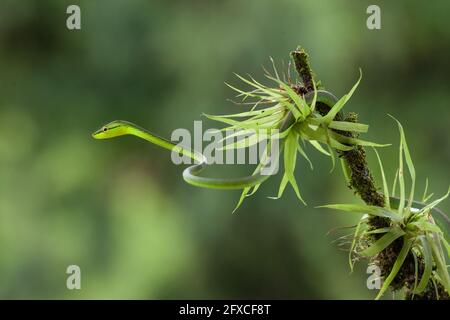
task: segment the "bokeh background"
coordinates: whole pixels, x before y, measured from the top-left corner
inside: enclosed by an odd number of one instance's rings
[[[359,112],[361,121],[372,125],[365,138],[395,145],[380,152],[391,181],[397,165],[398,131],[387,113],[397,116],[404,125],[418,173],[418,189],[423,190],[425,178],[430,177],[430,188],[439,195],[447,190],[449,181],[450,143],[448,129],[450,90],[450,29],[448,25],[449,1],[302,1],[296,0],[166,1],[110,0],[68,1],[31,1],[1,0],[0,13],[0,298],[124,299],[213,299],[217,298],[358,299],[373,298],[376,292],[366,289],[366,262],[361,261],[350,275],[346,255],[333,241],[342,234],[326,233],[333,228],[352,224],[359,218],[313,208],[317,205],[335,202],[360,202],[346,187],[340,169],[330,174],[330,160],[308,148],[315,167],[313,172],[299,159],[297,176],[308,206],[301,205],[289,187],[280,201],[266,199],[276,193],[281,176],[273,177],[235,213],[231,213],[241,192],[206,190],[187,185],[180,176],[184,167],[171,164],[170,153],[132,137],[97,142],[90,137],[91,132],[110,120],[127,119],[169,138],[173,128],[193,129],[193,120],[202,120],[201,113],[226,113],[240,109],[225,100],[234,94],[223,82],[239,84],[232,72],[250,73],[262,81],[261,65],[269,66],[269,55],[279,62],[289,60],[289,52],[301,43],[311,55],[313,69],[326,88],[339,96],[347,92],[357,79],[359,66],[363,71],[363,81],[345,110]],[[66,27],[66,8],[70,3],[81,6],[82,30],[70,32]],[[379,4],[382,16],[382,30],[366,29],[367,5]],[[66,289],[66,267],[72,264],[80,265],[82,290]],[[218,169],[228,175],[250,172],[246,167]],[[377,180],[381,177],[372,151],[367,154]],[[204,121],[204,127],[217,127],[216,123]],[[440,207],[450,211],[449,200]]]

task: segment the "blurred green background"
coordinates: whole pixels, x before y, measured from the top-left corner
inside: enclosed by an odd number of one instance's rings
[[[230,213],[239,197],[240,191],[219,191],[196,188],[183,182],[181,175],[184,166],[173,166],[168,152],[132,137],[103,141],[92,140],[90,133],[110,120],[127,119],[169,138],[174,128],[193,129],[193,120],[201,120],[201,113],[228,113],[240,109],[225,100],[234,94],[223,82],[239,84],[232,72],[253,74],[257,79],[263,79],[261,65],[269,65],[269,55],[277,61],[288,61],[290,51],[300,44],[310,53],[313,69],[326,88],[339,96],[347,92],[357,79],[359,66],[363,71],[363,81],[345,110],[359,112],[361,121],[372,125],[366,139],[395,145],[380,152],[391,181],[397,165],[398,131],[387,113],[397,116],[404,125],[418,174],[418,189],[422,192],[426,176],[430,178],[430,189],[440,195],[448,189],[450,153],[448,129],[450,90],[450,29],[448,25],[449,1],[287,1],[250,0],[214,1],[202,0],[180,1],[97,0],[81,1],[30,1],[2,0],[0,9],[0,298],[63,298],[212,299],[219,298],[356,299],[373,298],[376,292],[366,289],[366,261],[359,262],[353,275],[348,273],[347,254],[333,242],[340,234],[326,234],[330,229],[354,223],[358,218],[313,208],[319,204],[360,201],[346,188],[340,169],[330,174],[330,160],[308,147],[315,168],[313,172],[299,159],[297,176],[308,206],[303,206],[289,187],[280,201],[266,199],[277,192],[280,176],[272,178],[234,214]],[[70,32],[66,27],[66,8],[70,3],[81,6],[82,30]],[[381,6],[382,30],[366,29],[366,8],[370,3]],[[82,290],[67,290],[65,269],[72,264],[80,265]],[[369,160],[378,181],[380,177],[376,160],[370,150]],[[216,123],[204,121],[204,127],[217,127]],[[440,208],[450,211],[448,200]],[[235,174],[249,172],[240,167]]]

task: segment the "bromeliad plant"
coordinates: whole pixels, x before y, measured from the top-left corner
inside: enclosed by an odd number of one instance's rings
[[[382,270],[386,277],[376,299],[380,298],[392,284],[394,289],[406,286],[412,299],[417,294],[422,294],[431,282],[438,293],[437,284],[442,285],[448,293],[450,289],[450,279],[446,263],[446,256],[443,247],[450,257],[450,246],[444,236],[444,231],[436,224],[431,212],[439,203],[448,197],[450,190],[442,197],[426,204],[433,194],[427,196],[427,186],[421,202],[414,201],[416,173],[406,140],[402,125],[396,120],[400,131],[399,166],[390,194],[379,153],[374,149],[380,166],[383,185],[385,207],[367,205],[345,204],[331,204],[322,207],[363,214],[355,229],[349,254],[349,263],[352,270],[354,262],[354,256],[378,259],[386,257],[386,251],[391,246],[395,248],[394,242],[399,244],[400,250],[394,253],[396,257],[390,270]],[[414,277],[412,283],[408,283],[408,279],[399,275],[408,256],[412,256],[414,265]],[[404,156],[411,179],[411,186],[409,196],[405,196],[405,181],[403,171],[403,158]],[[373,223],[373,217],[384,219],[386,227],[376,227]],[[400,198],[394,197],[398,178]],[[419,261],[423,261],[424,267],[419,273]]]
[[[251,105],[251,111],[234,114],[222,115],[204,115],[209,119],[223,123],[228,124],[222,131],[235,130],[239,131],[223,138],[225,142],[231,138],[244,136],[243,139],[226,143],[222,150],[246,148],[250,147],[265,139],[265,135],[260,133],[277,131],[276,135],[270,135],[272,139],[279,139],[282,144],[279,150],[284,149],[284,173],[277,196],[269,198],[276,199],[281,197],[288,183],[292,186],[299,200],[305,204],[295,178],[295,170],[298,152],[307,161],[313,170],[313,166],[303,147],[305,142],[309,142],[312,146],[322,153],[331,157],[333,169],[335,165],[335,158],[333,150],[344,151],[352,150],[356,146],[367,146],[378,147],[389,146],[351,137],[353,133],[366,133],[369,125],[345,121],[336,121],[335,117],[349,100],[360,83],[361,75],[350,91],[338,100],[330,93],[324,90],[317,90],[318,84],[313,81],[313,90],[308,93],[302,93],[300,87],[281,79],[272,59],[274,75],[265,70],[265,74],[268,79],[275,83],[276,87],[270,87],[260,83],[250,76],[248,79],[236,74],[238,78],[251,87],[251,91],[245,91],[226,84],[238,93],[237,97],[242,97],[242,104]],[[235,210],[241,205],[246,196],[250,196],[256,192],[260,184],[255,185],[244,189]],[[316,103],[324,103],[333,107],[324,115],[316,111]],[[250,97],[254,101],[247,101]]]

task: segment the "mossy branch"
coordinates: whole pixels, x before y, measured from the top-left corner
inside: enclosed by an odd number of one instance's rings
[[[304,86],[307,91],[312,91],[314,87],[313,83],[314,79],[314,75],[311,69],[309,62],[309,57],[305,50],[300,47],[290,53],[292,57],[297,71]]]
[[[355,148],[349,151],[337,151],[340,157],[344,159],[350,174],[349,188],[355,191],[366,204],[375,206],[384,207],[385,203],[384,196],[378,191],[368,165],[364,148],[361,146],[355,146]],[[314,75],[311,68],[308,55],[302,47],[299,47],[291,53],[296,70],[303,84],[302,91],[307,92],[314,90]],[[405,260],[401,270],[394,280],[391,284],[391,289],[396,290],[406,287],[406,298],[412,298],[412,291],[414,287],[415,271],[413,254],[409,254]],[[380,267],[382,275],[389,274],[403,245],[401,237],[389,246],[378,254],[372,261]],[[439,298],[442,299],[449,299],[449,296],[442,285],[437,286],[437,291],[431,283],[421,295],[415,295],[413,299],[420,299],[431,300]],[[381,217],[371,217],[368,222],[369,228],[377,229],[389,226],[389,220]],[[335,120],[340,121],[358,122],[358,118],[356,113],[349,113],[345,116],[341,111],[336,115]],[[326,104],[318,103],[316,110],[322,115],[326,115],[330,109]],[[418,271],[424,270],[424,265],[423,261],[419,261]],[[349,132],[339,132],[340,134],[349,135]]]
[[[353,189],[362,199],[367,205],[384,206],[384,196],[378,192],[368,166],[364,148],[360,146],[356,146],[352,151],[338,151],[339,155],[345,159],[351,174],[349,187]],[[308,54],[301,48],[299,47],[290,53],[294,61],[296,70],[303,84],[304,88],[308,91],[314,90],[314,75],[310,66]],[[342,121],[357,122],[357,114],[353,113],[349,113],[345,118],[342,112],[340,112],[336,115],[335,120]],[[317,109],[320,114],[324,116],[328,113],[329,108],[326,104],[318,103]],[[345,135],[350,135],[346,132],[342,132],[341,130],[340,134]]]

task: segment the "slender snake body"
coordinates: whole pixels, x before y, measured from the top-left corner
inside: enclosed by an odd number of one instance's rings
[[[104,126],[91,135],[96,139],[105,139],[112,138],[124,135],[133,135],[174,152],[177,152],[192,159],[197,163],[186,168],[183,172],[183,177],[186,182],[194,186],[217,189],[243,189],[252,187],[260,184],[269,178],[271,174],[262,174],[260,168],[251,175],[235,178],[215,178],[198,176],[208,165],[206,157],[199,152],[176,145],[170,141],[152,133],[130,122],[118,120],[110,123]],[[317,94],[316,101],[324,104],[331,108],[337,102],[337,98],[329,92],[324,90],[316,90]],[[280,126],[279,132],[282,132],[295,123],[295,119],[291,112],[288,112]],[[445,220],[447,224],[450,224],[449,217],[437,208],[433,208],[432,212],[439,214]],[[309,92],[304,95],[304,99],[309,106],[314,98],[314,92]],[[398,207],[399,199],[395,197],[390,197],[391,204]],[[415,208],[420,209],[426,205],[419,202],[414,202]]]

